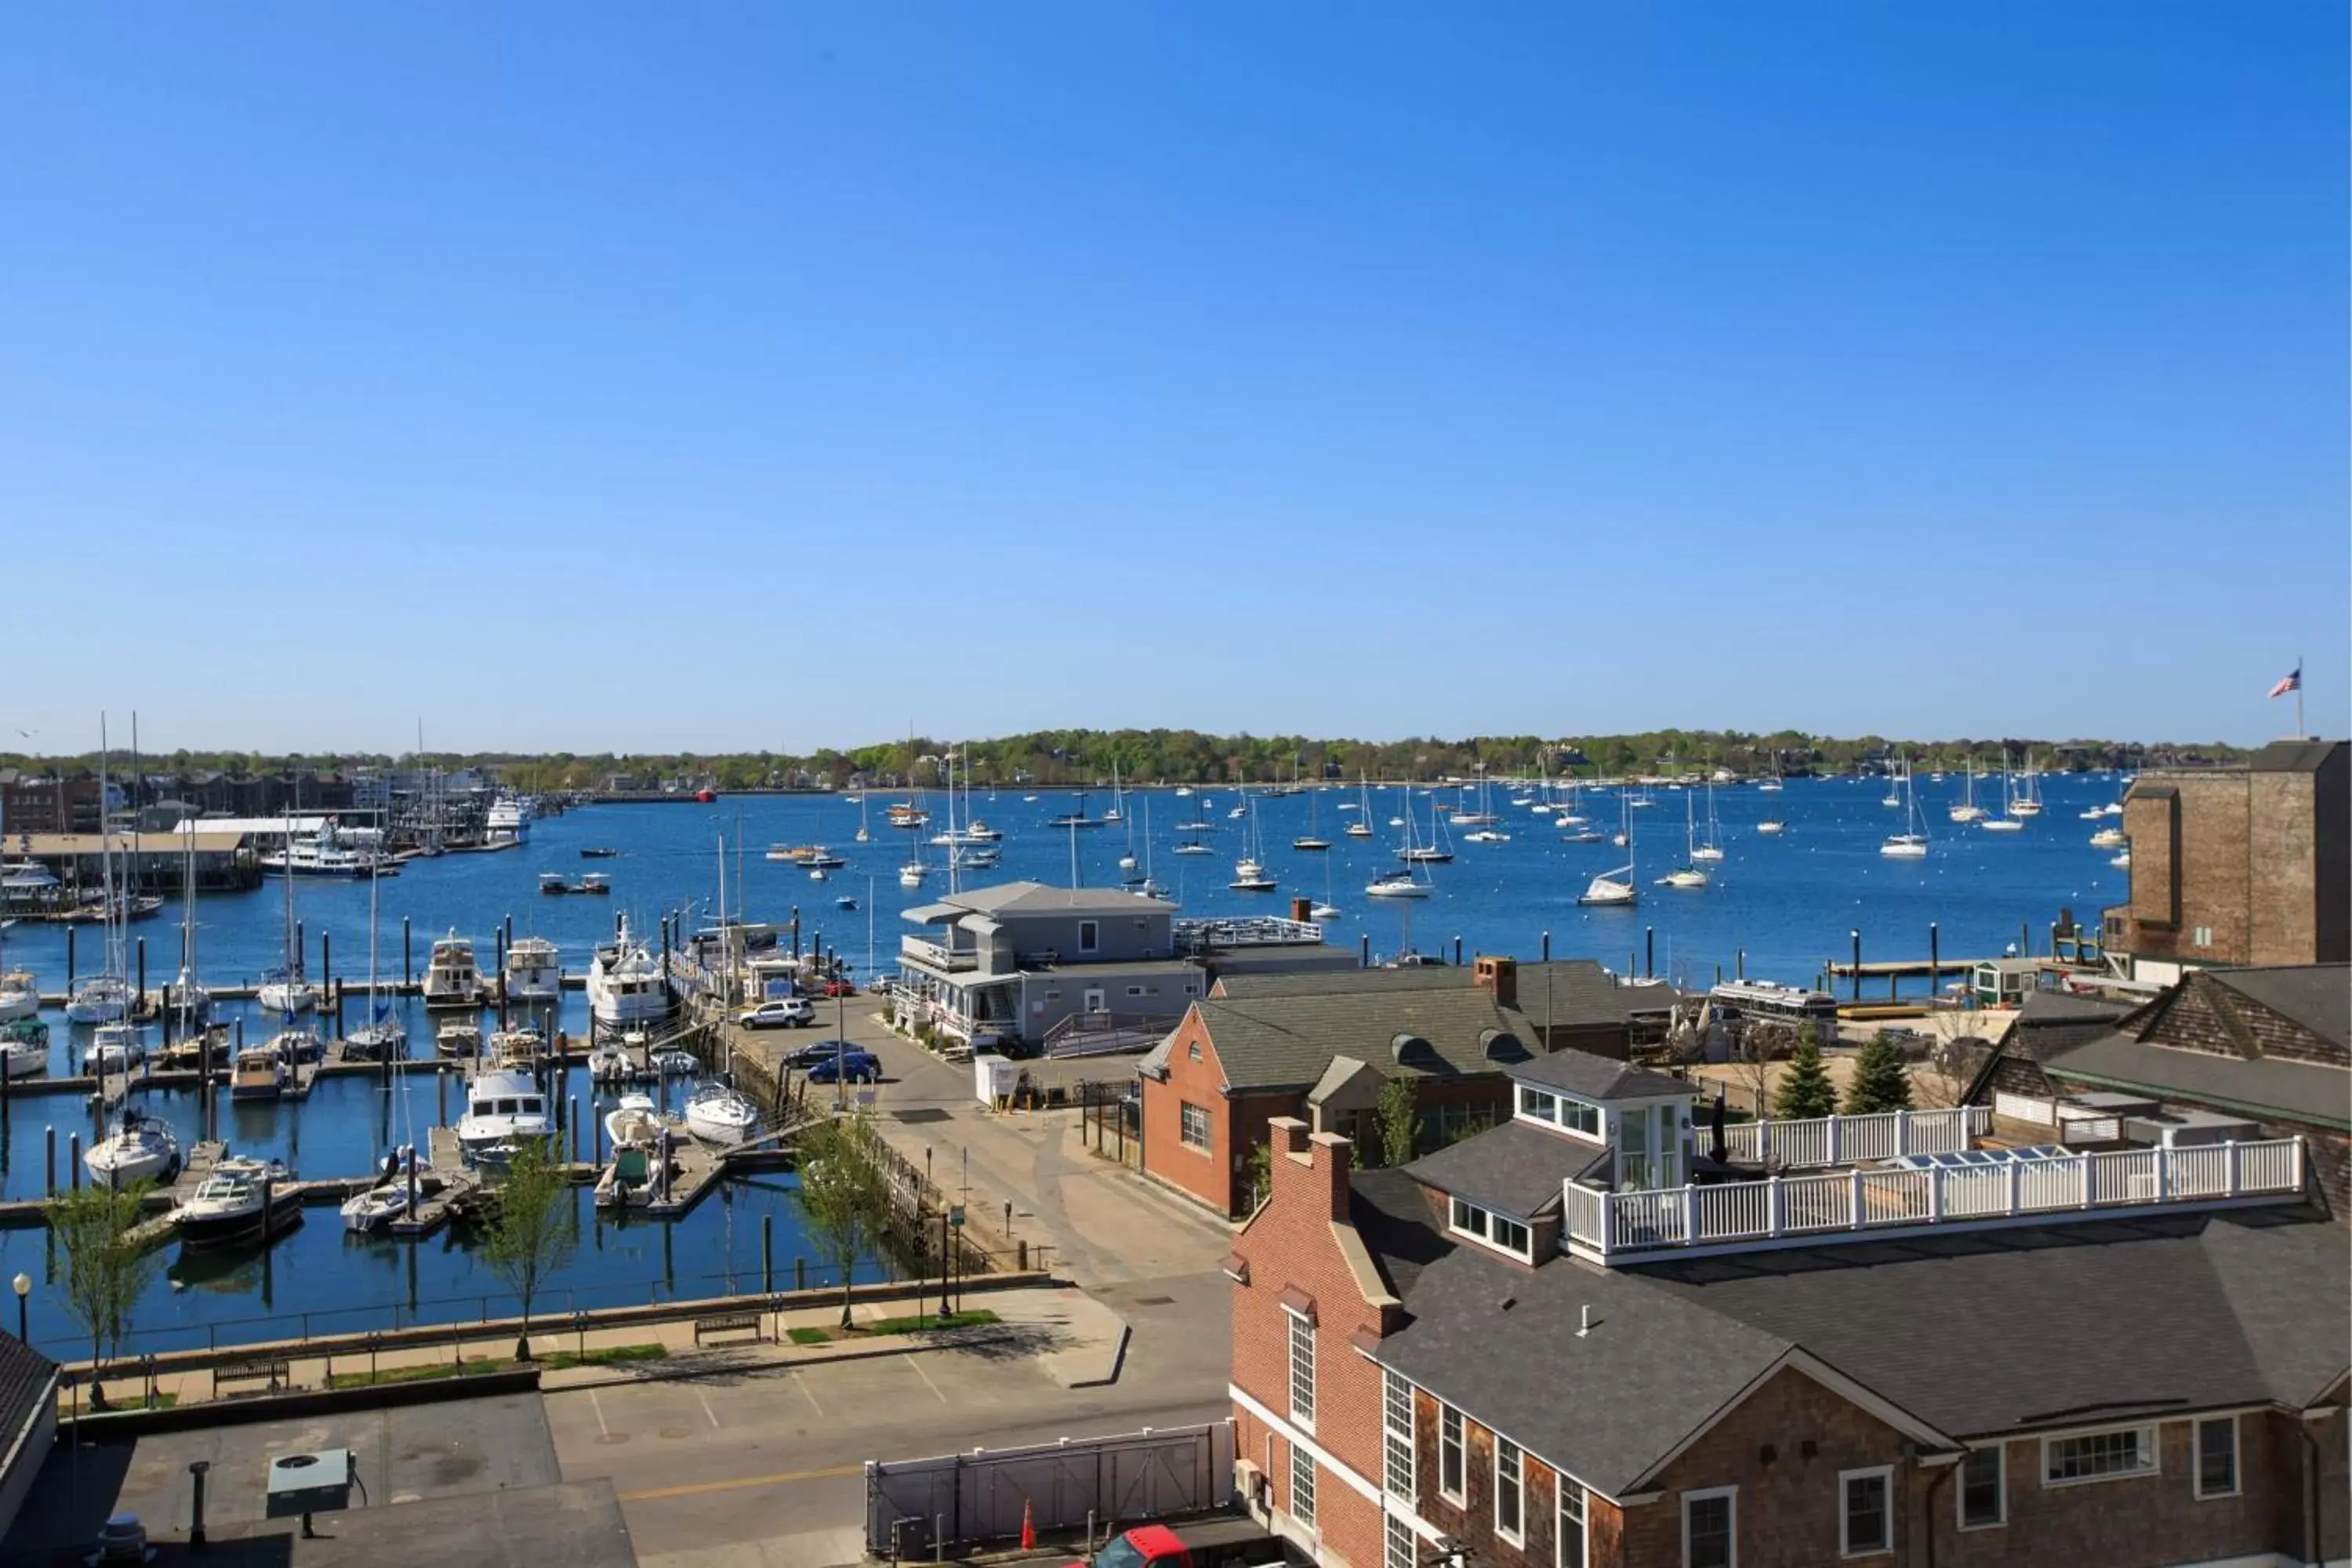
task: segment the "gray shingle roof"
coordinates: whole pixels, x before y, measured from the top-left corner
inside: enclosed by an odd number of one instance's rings
[[[1555,1089],[1581,1099],[1604,1100],[1694,1094],[1695,1087],[1688,1081],[1581,1051],[1561,1050],[1511,1068],[1508,1074],[1514,1080]]]
[[[2259,1113],[2267,1111],[2336,1128],[2352,1128],[2352,1073],[2343,1068],[2280,1058],[2245,1059],[2144,1043],[2121,1034],[2111,1034],[2052,1054],[2042,1065],[2050,1076],[2148,1091],[2168,1100],[2182,1100]]]
[[[0,1452],[5,1452],[38,1412],[45,1398],[53,1399],[52,1382],[58,1371],[58,1364],[12,1334],[0,1334]]]
[[[1628,1003],[1639,994],[1619,987],[1601,965],[1587,958],[1517,963],[1515,976],[1517,1008],[1538,1026],[1566,1026],[1596,1023],[1622,1024],[1628,1016]],[[1354,968],[1270,974],[1220,973],[1229,997],[1238,998],[1374,992],[1386,993],[1475,989],[1473,966],[1432,964],[1392,969]]]
[[[2340,1047],[2352,1047],[2352,964],[2337,963],[2202,971],[2203,977],[2291,1020]]]
[[[2141,1004],[2038,989],[2028,993],[2015,1017],[2021,1025],[2121,1018]]]
[[[1425,1264],[1448,1254],[1454,1245],[1436,1226],[1430,1205],[1420,1185],[1402,1168],[1380,1168],[1351,1173],[1351,1220],[1391,1293],[1402,1300],[1411,1291]]]
[[[1606,1146],[1576,1139],[1515,1120],[1420,1158],[1405,1168],[1414,1179],[1438,1190],[1525,1221],[1559,1207],[1564,1181],[1579,1177],[1611,1158]]]
[[[2347,742],[2291,739],[2269,742],[2248,760],[2248,768],[2255,772],[2317,772],[2333,753]]]
[[[1369,992],[1458,990],[1471,987],[1471,972],[1466,968],[1430,965],[1391,969],[1322,970],[1281,973],[1220,973],[1220,977],[1229,998],[1243,999],[1306,995],[1326,995]]]
[[[1131,914],[1172,912],[1177,906],[1165,900],[1140,897],[1118,889],[1066,889],[1024,879],[951,894],[928,909],[945,908],[982,913]]]
[[[1311,1087],[1338,1055],[1352,1057],[1387,1073],[1447,1077],[1495,1073],[1525,1059],[1534,1047],[1509,1030],[1509,1019],[1484,990],[1443,991],[1207,999],[1196,1004],[1230,1088]]]

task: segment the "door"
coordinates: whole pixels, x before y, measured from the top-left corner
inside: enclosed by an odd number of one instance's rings
[[[1089,987],[1083,992],[1083,1012],[1090,1016],[1102,1015],[1106,1010],[1106,993],[1101,987]]]

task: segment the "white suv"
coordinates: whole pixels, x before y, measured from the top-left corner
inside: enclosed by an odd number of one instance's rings
[[[815,1022],[814,1006],[808,999],[799,997],[771,999],[740,1015],[737,1021],[740,1026],[752,1029],[807,1026]]]

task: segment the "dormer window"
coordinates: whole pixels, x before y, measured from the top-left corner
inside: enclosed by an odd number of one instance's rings
[[[1531,1235],[1527,1226],[1456,1196],[1450,1198],[1450,1229],[1494,1247],[1523,1261],[1533,1263]]]
[[[1517,1089],[1519,1118],[1536,1121],[1594,1141],[1602,1140],[1602,1115],[1599,1107],[1522,1083]]]

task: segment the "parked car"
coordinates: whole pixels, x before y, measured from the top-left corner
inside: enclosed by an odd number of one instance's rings
[[[809,1084],[831,1084],[840,1081],[872,1084],[878,1081],[881,1076],[879,1060],[869,1053],[853,1047],[849,1051],[820,1060],[809,1068],[805,1078]]]
[[[744,1028],[794,1027],[811,1025],[815,1021],[814,1007],[807,998],[794,996],[767,1000],[740,1015],[737,1021]]]
[[[821,989],[821,994],[827,999],[854,996],[858,994],[856,984],[851,981],[837,978],[825,981]]]
[[[786,1051],[782,1059],[787,1067],[805,1068],[842,1054],[861,1050],[845,1039],[835,1037],[815,1041]]]

